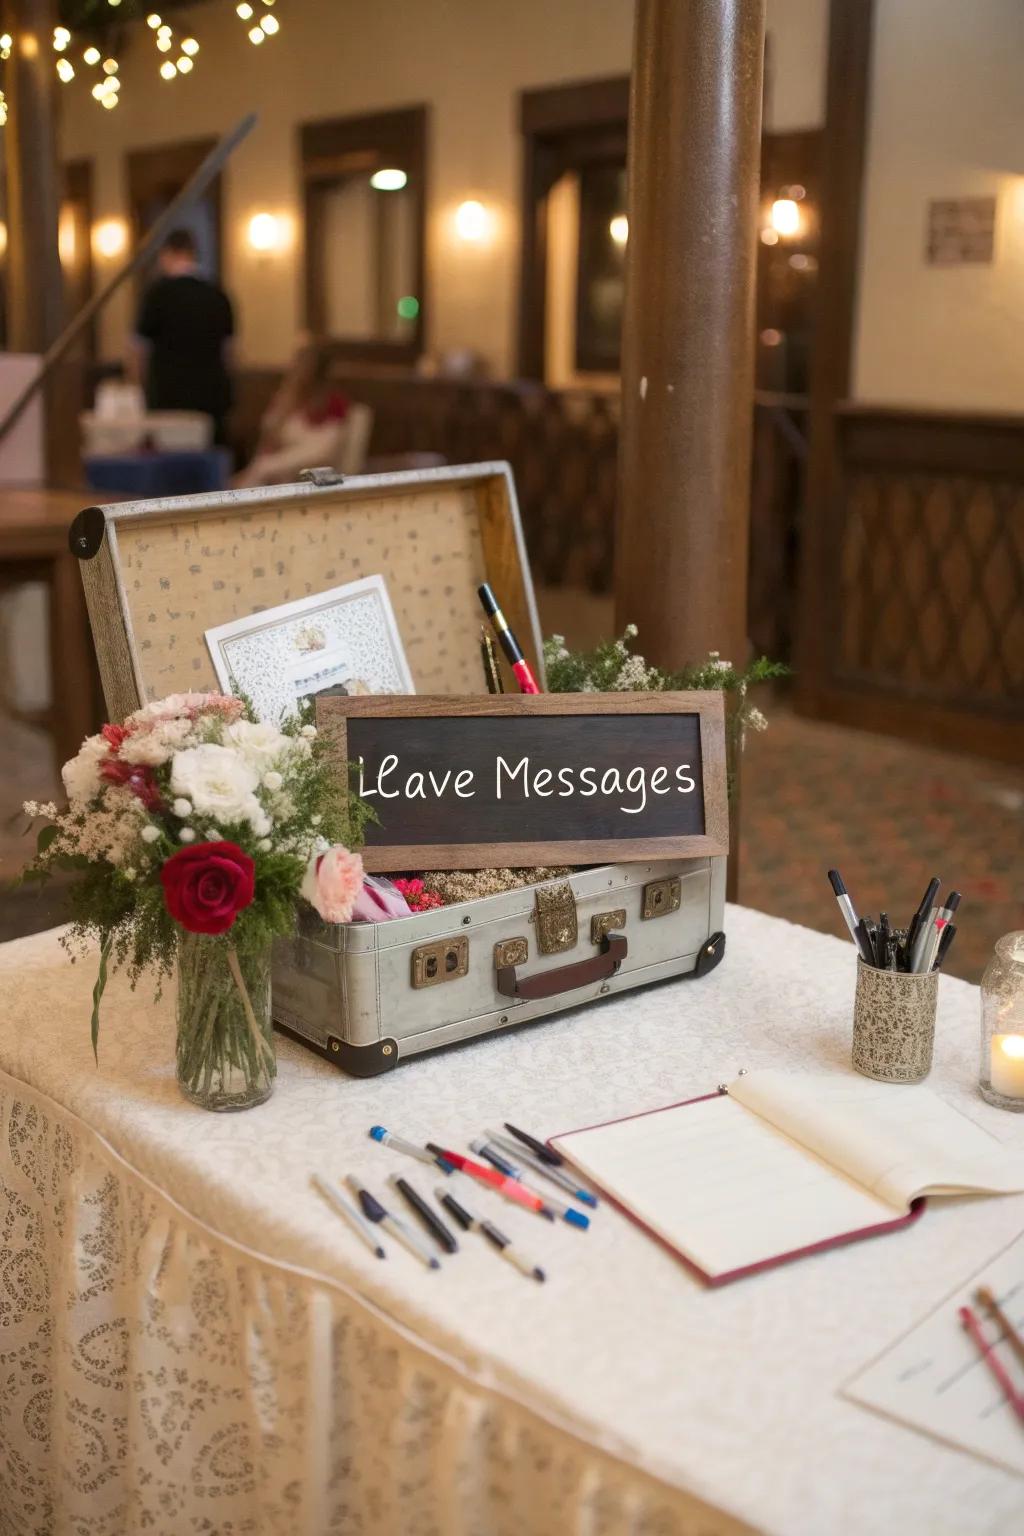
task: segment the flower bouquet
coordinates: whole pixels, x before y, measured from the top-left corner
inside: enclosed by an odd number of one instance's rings
[[[73,951],[96,939],[100,949],[99,972],[93,994],[92,1039],[97,1050],[100,1005],[109,970],[123,966],[134,986],[148,967],[156,971],[157,985],[177,966],[177,1076],[185,1097],[210,1109],[243,1109],[268,1097],[276,1071],[270,1011],[270,952],[273,938],[293,932],[297,903],[307,901],[328,923],[349,921],[363,888],[362,860],[351,848],[360,841],[370,808],[346,790],[313,725],[298,717],[278,727],[255,721],[243,700],[218,694],[184,694],[152,703],[88,739],[62,770],[68,808],[26,802],[27,814],[47,820],[38,837],[37,856],[22,878],[46,879],[56,870],[70,871],[73,921],[62,942]]]

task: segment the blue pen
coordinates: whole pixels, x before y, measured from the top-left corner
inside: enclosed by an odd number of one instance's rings
[[[589,1228],[589,1217],[568,1205],[553,1199],[548,1193],[539,1191],[521,1178],[518,1171],[499,1153],[484,1140],[476,1140],[470,1144],[473,1152],[484,1158],[503,1174],[519,1183],[532,1194],[536,1195],[544,1201],[548,1207],[569,1224],[584,1229]]]
[[[499,1132],[489,1128],[486,1133],[489,1147],[501,1156],[516,1159],[524,1167],[556,1184],[577,1201],[594,1209],[598,1206],[598,1199],[591,1191],[578,1187],[572,1177],[561,1168],[543,1162]]]
[[[369,1130],[370,1137],[382,1145],[390,1146],[395,1150],[419,1161],[437,1166],[448,1176],[456,1171],[453,1166],[441,1157],[424,1147],[420,1147],[392,1133],[382,1126],[376,1125]]]

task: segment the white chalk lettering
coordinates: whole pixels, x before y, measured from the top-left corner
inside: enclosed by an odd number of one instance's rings
[[[529,758],[525,757],[521,759],[514,769],[510,768],[502,756],[498,756],[496,763],[496,796],[499,801],[502,797],[502,769],[513,782],[522,773],[524,795],[528,797],[529,793],[528,777],[529,773]]]

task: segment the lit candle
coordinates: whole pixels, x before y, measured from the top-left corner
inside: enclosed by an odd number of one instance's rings
[[[991,1084],[993,1091],[1009,1098],[1024,1099],[1024,1034],[994,1034],[991,1041]]]

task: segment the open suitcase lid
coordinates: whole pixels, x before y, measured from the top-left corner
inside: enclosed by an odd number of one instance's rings
[[[482,617],[476,587],[489,580],[543,687],[539,626],[510,465],[497,462],[154,500],[89,507],[76,518],[70,533],[71,550],[79,558],[109,718],[118,722],[142,703],[175,693],[219,688],[204,633],[215,626],[377,573],[387,586],[416,690],[424,694],[481,693],[484,686],[479,640]],[[320,481],[327,472],[309,472]]]

